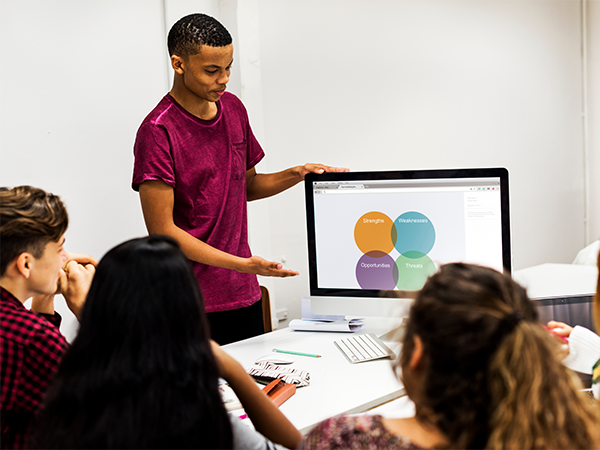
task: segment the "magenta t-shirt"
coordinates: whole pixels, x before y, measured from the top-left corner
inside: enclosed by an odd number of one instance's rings
[[[242,257],[251,257],[251,252],[248,244],[247,227],[246,171],[254,166],[264,157],[264,153],[252,132],[245,107],[235,95],[226,92],[217,103],[218,109],[216,117],[211,120],[202,120],[188,112],[168,93],[144,120],[137,133],[134,149],[135,158],[132,187],[137,191],[141,183],[150,180],[161,180],[174,189],[174,203],[173,218],[176,225],[193,236],[222,251]],[[225,311],[249,306],[259,300],[261,295],[256,276],[222,268],[192,262],[204,299],[207,312]]]

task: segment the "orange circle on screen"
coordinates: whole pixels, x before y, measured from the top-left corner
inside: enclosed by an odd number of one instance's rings
[[[385,214],[377,211],[373,211],[367,213],[360,217],[355,226],[354,233],[355,241],[359,249],[365,254],[369,253],[373,257],[381,257],[390,253],[394,247],[395,243],[393,239],[396,236],[394,222]]]

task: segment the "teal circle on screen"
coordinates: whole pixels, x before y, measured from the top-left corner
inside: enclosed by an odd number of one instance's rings
[[[398,252],[406,257],[410,258],[409,254],[412,255],[422,254],[426,255],[431,251],[436,239],[436,233],[433,225],[427,216],[415,211],[409,211],[399,216],[394,222],[394,228],[397,234],[395,241],[395,247]]]

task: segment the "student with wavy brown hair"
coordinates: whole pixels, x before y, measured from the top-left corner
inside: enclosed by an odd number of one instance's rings
[[[395,368],[403,381],[408,395],[415,405],[416,413],[412,418],[395,419],[372,415],[330,418],[311,430],[300,448],[328,449],[333,448],[472,448],[517,449],[571,448],[588,449],[600,447],[600,427],[598,405],[581,391],[580,381],[560,362],[559,342],[537,322],[537,315],[527,296],[526,291],[509,277],[489,268],[459,263],[445,265],[427,281],[411,308],[403,347]]]

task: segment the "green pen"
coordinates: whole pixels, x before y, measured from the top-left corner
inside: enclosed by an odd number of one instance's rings
[[[292,351],[277,349],[274,348],[272,351],[275,352],[289,354],[303,356],[319,358],[321,357],[321,355]]]

